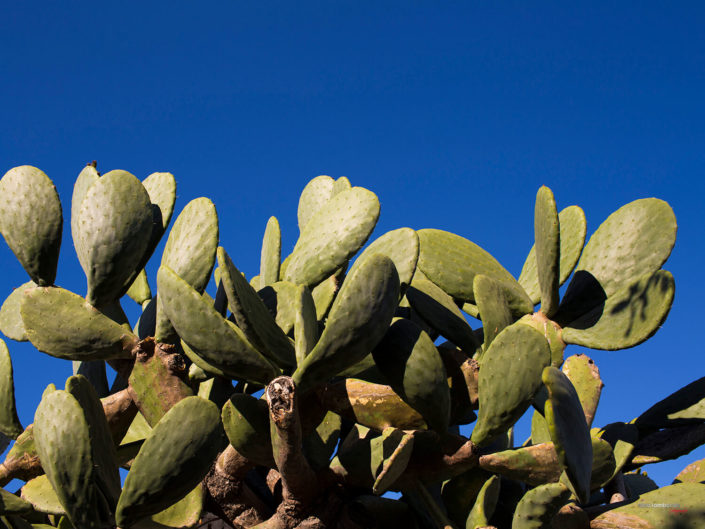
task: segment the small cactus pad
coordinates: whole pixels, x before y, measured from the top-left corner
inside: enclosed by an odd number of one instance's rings
[[[579,206],[569,206],[560,212],[558,217],[560,226],[560,254],[559,285],[563,285],[570,275],[579,259],[584,245],[587,226],[584,211]],[[524,264],[518,281],[524,288],[534,304],[541,302],[541,292],[537,270],[536,251],[535,245],[530,251]]]
[[[303,437],[303,451],[313,470],[320,471],[328,466],[339,441],[342,424],[342,420],[341,416],[329,410],[313,431]]]
[[[221,280],[231,306],[231,310],[241,310],[240,316],[246,320],[247,324],[257,338],[257,342],[263,345],[263,353],[282,367],[295,365],[295,358],[294,347],[290,340],[280,328],[262,300],[241,274],[223,248],[219,247],[217,253],[218,261],[221,272]]]
[[[600,377],[599,370],[593,360],[586,355],[582,354],[576,354],[566,359],[562,367],[562,371],[568,378],[574,387],[577,393],[584,412],[587,424],[591,427],[600,398],[602,389],[604,385]]]
[[[634,422],[640,429],[672,427],[687,424],[695,419],[700,420],[705,419],[705,376],[692,382],[655,404],[639,416]]]
[[[329,311],[343,281],[347,267],[347,262],[344,265],[330,276],[314,287],[311,292],[316,308],[317,319],[320,321],[324,320]]]
[[[539,284],[541,292],[541,311],[550,318],[558,308],[559,300],[560,236],[559,220],[554,195],[548,187],[542,186],[536,196],[534,225],[535,235],[535,244]]]
[[[74,185],[71,204],[71,230],[74,246],[77,247],[79,239],[79,215],[82,203],[90,187],[97,182],[100,176],[96,168],[93,164],[88,164],[80,172]]]
[[[466,520],[465,529],[475,529],[485,527],[489,525],[489,520],[494,512],[498,499],[500,487],[500,477],[497,475],[492,475],[484,483],[478,494],[474,504]]]
[[[277,375],[277,371],[247,340],[238,328],[226,320],[193,288],[168,267],[162,266],[159,270],[157,279],[160,297],[166,314],[181,338],[206,362],[215,366],[224,373],[234,377],[261,383],[266,383]]]
[[[562,506],[570,499],[570,490],[561,483],[548,483],[537,487],[527,492],[522,498],[518,504],[513,516],[512,525],[512,529],[541,529],[549,527],[551,520]]]
[[[641,494],[636,501],[619,506],[600,515],[593,519],[590,524],[591,529],[621,529],[626,527],[651,529],[664,528],[682,528],[702,529],[705,525],[705,509],[702,504],[705,496],[705,484],[695,483],[679,483]]]
[[[551,353],[551,364],[555,367],[560,367],[563,363],[565,349],[566,345],[562,338],[562,329],[556,323],[549,319],[540,311],[523,316],[518,322],[531,326],[544,336],[549,345]]]
[[[281,232],[279,223],[276,217],[272,216],[268,220],[264,234],[261,252],[260,269],[260,284],[259,288],[263,288],[278,281],[280,268],[281,254]]]
[[[337,194],[314,214],[302,232],[295,246],[283,278],[293,283],[314,286],[329,276],[342,265],[364,245],[376,225],[380,211],[380,204],[375,194],[359,186]]]
[[[47,175],[37,168],[29,166],[20,166],[9,170],[0,181],[0,231],[11,249],[33,281],[40,285],[52,285],[55,280],[62,235],[63,218],[61,204],[55,187]]]
[[[334,179],[329,176],[323,175],[314,178],[306,185],[300,197],[298,205],[298,213],[297,213],[299,229],[302,233],[311,218],[333,195]]]
[[[214,265],[219,233],[218,226],[218,219],[215,207],[209,199],[202,197],[193,200],[187,204],[177,218],[170,232],[163,254],[161,264],[167,266],[199,292],[203,292],[208,282]]]
[[[388,232],[373,241],[365,249],[358,257],[348,273],[351,273],[356,268],[357,264],[363,262],[366,257],[375,253],[380,253],[385,255],[393,261],[399,275],[402,294],[411,282],[415,271],[419,253],[419,241],[416,232],[410,228],[400,228]]]
[[[20,310],[21,301],[25,291],[33,288],[37,286],[33,281],[29,281],[13,290],[5,301],[0,309],[0,331],[9,338],[16,341],[28,341],[22,320]]]
[[[57,515],[64,515],[65,511],[46,474],[44,474],[28,481],[21,489],[21,497],[32,505],[33,509],[39,512]]]
[[[543,370],[542,379],[548,391],[548,397],[544,406],[544,415],[560,461],[564,466],[574,492],[582,504],[588,501],[590,489],[590,473],[592,457],[592,447],[589,430],[577,392],[567,377],[560,370],[550,365]]]
[[[675,216],[669,204],[653,197],[634,201],[622,207],[608,217],[591,237],[584,249],[573,278],[570,283],[561,304],[561,312],[579,316],[582,312],[587,312],[600,302],[601,298],[609,297],[640,277],[658,271],[669,256],[674,245],[677,228]]]
[[[451,296],[474,304],[473,279],[476,274],[484,274],[500,282],[505,291],[510,307],[515,315],[520,316],[533,311],[533,304],[522,287],[489,253],[467,239],[455,234],[435,229],[425,229],[417,231],[420,243],[420,251],[418,265],[426,276]]]
[[[158,513],[181,499],[194,489],[207,473],[214,459],[223,445],[223,434],[219,411],[216,404],[193,395],[180,401],[162,418],[145,441],[133,463],[126,479],[116,510],[116,523],[122,527],[128,527],[143,518]]]
[[[74,397],[82,408],[89,430],[91,441],[92,459],[95,465],[95,479],[99,488],[113,509],[116,505],[121,489],[120,477],[117,462],[117,456],[112,436],[105,413],[98,396],[88,380],[80,374],[67,378],[65,390]]]
[[[688,482],[689,483],[705,483],[705,458],[692,463],[683,469],[674,479],[674,483]]]
[[[597,432],[598,437],[608,442],[612,448],[615,462],[615,470],[610,479],[618,472],[620,471],[629,460],[633,450],[638,440],[639,436],[638,428],[633,424],[620,422],[616,422],[606,425]]]
[[[473,281],[473,289],[477,305],[483,325],[484,345],[485,350],[488,348],[494,339],[501,331],[512,323],[512,315],[503,290],[500,283],[490,277],[483,274],[476,274]]]
[[[31,512],[33,508],[32,504],[10,492],[0,488],[0,513],[5,514],[25,514]]]
[[[231,445],[242,455],[257,464],[271,468],[275,466],[272,451],[268,405],[266,401],[249,395],[236,393],[232,395],[222,408],[221,417],[226,433]]]
[[[417,273],[414,277],[410,286],[406,292],[406,296],[412,308],[426,324],[469,354],[473,354],[478,345],[472,329],[452,298],[439,287],[427,279],[416,277],[422,274]]]
[[[504,329],[497,337],[483,355],[480,365],[478,384],[479,398],[478,420],[473,430],[471,440],[481,446],[487,444],[514,424],[528,408],[535,394],[541,386],[541,371],[550,364],[550,353],[548,344],[541,334],[524,324],[515,324]]]
[[[75,527],[99,528],[101,520],[97,511],[98,499],[94,478],[95,473],[89,429],[81,406],[73,396],[64,391],[53,391],[43,397],[35,413],[34,430],[35,446],[44,470],[64,509]]]
[[[26,291],[21,303],[21,314],[28,338],[37,349],[53,356],[71,360],[104,360],[130,357],[133,348],[137,342],[137,337],[120,325],[93,307],[79,296],[61,288],[41,287]],[[51,314],[52,318],[47,318],[46,314]]]
[[[147,276],[146,271],[142,269],[130,286],[126,293],[132,300],[141,305],[152,298],[152,295]]]
[[[298,286],[286,281],[278,281],[257,291],[257,293],[275,320],[280,329],[289,336],[293,329],[296,315],[295,306],[298,293]],[[252,280],[249,285],[253,286]]]
[[[375,253],[362,262],[355,272],[347,277],[331,308],[326,325],[317,344],[293,374],[293,378],[300,391],[305,391],[362,360],[383,337],[393,317],[399,297],[399,281],[395,266],[388,257]],[[344,196],[346,191],[337,196]]]
[[[315,304],[312,296],[307,287],[302,285],[297,287],[296,296],[294,300],[295,314],[294,330],[295,342],[295,349],[297,365],[300,365],[316,344],[319,338],[319,331]]]
[[[484,470],[502,475],[512,479],[523,481],[532,486],[558,481],[562,471],[553,443],[550,442],[497,452],[481,456],[478,464]]]
[[[409,320],[397,317],[373,352],[375,363],[396,393],[413,408],[421,413],[428,425],[439,432],[447,432],[450,416],[450,394],[443,362],[431,338],[415,324]]]
[[[0,339],[0,432],[12,439],[16,439],[24,430],[18,418],[15,404],[14,385],[13,371],[10,354],[4,341]]]
[[[163,172],[156,172],[148,176],[142,183],[149,196],[153,211],[153,220],[152,237],[147,254],[151,255],[169,224],[173,213],[176,197],[176,181],[171,173]]]
[[[342,176],[335,180],[333,187],[332,194],[334,196],[344,191],[351,189],[351,184],[348,178],[344,176]]]
[[[603,350],[616,350],[632,347],[643,342],[654,334],[665,320],[671,307],[675,291],[675,283],[670,272],[660,270],[641,277],[635,282],[627,285],[612,294],[603,305],[598,306],[580,318],[564,326],[562,336],[565,342]]]
[[[82,202],[78,215],[76,251],[87,278],[88,290],[87,299],[93,306],[100,306],[118,299],[125,293],[141,269],[140,264],[147,249],[151,238],[153,219],[152,206],[147,192],[139,180],[126,171],[116,170],[105,174],[89,188]]]

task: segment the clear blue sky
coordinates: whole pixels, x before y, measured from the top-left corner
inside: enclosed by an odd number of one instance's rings
[[[142,178],[155,171],[171,171],[179,181],[177,211],[198,195],[212,197],[220,214],[221,240],[238,267],[250,275],[257,273],[261,239],[268,216],[280,218],[287,254],[295,242],[297,197],[307,181],[318,174],[343,175],[377,193],[383,208],[376,234],[402,226],[439,228],[459,233],[486,248],[517,276],[533,240],[533,202],[539,185],[552,187],[560,208],[577,203],[587,212],[589,234],[615,209],[634,199],[656,195],[672,204],[679,223],[677,246],[665,267],[675,274],[677,288],[675,304],[665,325],[648,344],[620,352],[591,352],[571,345],[566,353],[587,352],[599,365],[606,385],[595,425],[633,418],[657,400],[704,374],[702,329],[705,171],[705,4],[698,2],[584,2],[574,8],[557,1],[530,8],[526,2],[210,2],[4,2],[0,19],[0,174],[19,164],[37,165],[51,177],[61,194],[66,223],[57,284],[85,295],[85,281],[74,252],[68,222],[73,181],[85,163],[97,159],[99,170],[125,169]],[[45,384],[63,384],[71,366],[8,340],[15,366],[19,412],[24,425],[30,422]],[[2,299],[27,278],[4,242],[0,248],[3,282]],[[645,467],[660,484],[668,484],[686,463],[705,456],[703,447],[679,462]],[[136,307],[129,299],[123,304],[134,316]]]

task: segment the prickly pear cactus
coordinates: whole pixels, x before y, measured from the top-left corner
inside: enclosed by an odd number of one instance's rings
[[[576,205],[560,210],[551,189],[542,186],[526,216],[534,221],[535,242],[517,279],[488,252],[463,236],[442,230],[402,227],[380,235],[364,249],[381,213],[377,195],[341,177],[317,176],[303,188],[295,221],[270,217],[264,229],[258,276],[246,277],[221,245],[216,206],[204,196],[190,201],[175,218],[176,182],[170,173],[155,173],[142,180],[123,170],[100,174],[93,163],[80,172],[73,190],[71,233],[86,280],[86,293],[73,293],[56,285],[63,218],[57,192],[48,176],[30,165],[11,169],[0,181],[0,231],[30,277],[20,288],[7,288],[0,313],[0,329],[9,340],[30,341],[40,353],[72,361],[76,375],[45,388],[32,424],[23,427],[16,412],[10,348],[0,339],[0,441],[13,444],[0,468],[1,485],[23,482],[16,494],[3,489],[0,498],[0,527],[123,528],[189,528],[219,521],[237,529],[352,528],[609,528],[705,527],[703,461],[685,467],[671,486],[660,489],[639,468],[678,457],[705,442],[705,379],[696,380],[631,420],[592,426],[603,385],[596,361],[583,354],[565,355],[569,344],[610,351],[636,346],[654,334],[666,319],[674,297],[674,278],[663,267],[675,242],[676,222],[669,204],[654,198],[636,200],[610,215],[586,243],[585,213]],[[521,445],[515,443],[513,426],[526,412],[532,415],[531,437]],[[152,285],[145,268],[164,234],[168,240]],[[138,322],[130,321],[120,306],[130,298],[143,309]],[[282,233],[299,234],[291,255],[282,255]],[[681,518],[669,517],[660,504],[685,506]],[[117,371],[115,384],[108,386],[105,369]],[[570,281],[562,299],[558,287]]]

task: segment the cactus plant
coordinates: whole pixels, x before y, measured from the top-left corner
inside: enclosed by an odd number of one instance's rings
[[[564,355],[570,343],[605,351],[634,347],[651,337],[664,322],[674,298],[674,278],[662,268],[675,242],[676,222],[668,203],[653,198],[637,200],[615,211],[585,243],[586,217],[577,205],[560,210],[549,188],[539,188],[533,213],[535,241],[517,280],[484,249],[462,236],[438,229],[401,228],[384,233],[361,251],[377,223],[381,207],[375,194],[341,177],[317,176],[305,186],[298,205],[298,240],[290,256],[282,256],[282,227],[275,216],[266,222],[257,277],[245,278],[220,243],[218,219],[214,204],[204,197],[190,201],[173,222],[152,291],[145,266],[169,227],[176,199],[175,179],[168,173],[154,173],[142,181],[124,170],[100,174],[94,163],[81,170],[72,193],[71,231],[88,286],[83,296],[55,284],[63,217],[57,193],[47,174],[29,165],[9,170],[0,182],[0,231],[28,274],[28,283],[8,292],[0,313],[0,329],[9,340],[30,341],[40,352],[75,363],[64,390],[46,387],[32,423],[23,428],[16,414],[10,349],[0,340],[0,434],[13,445],[0,467],[0,482],[24,481],[17,494],[1,490],[0,527],[187,528],[218,520],[235,528],[528,528],[677,527],[678,521],[653,505],[665,503],[687,506],[687,527],[703,527],[705,483],[698,461],[676,476],[676,484],[660,489],[638,468],[677,457],[705,443],[705,379],[697,380],[630,420],[592,427],[603,384],[596,362],[582,354]],[[522,446],[514,443],[513,426],[526,413],[532,414],[531,437]],[[120,304],[126,295],[143,309],[138,322],[130,322]],[[108,388],[105,365],[117,371],[116,382]],[[206,290],[212,275],[217,288],[214,299]],[[571,279],[562,299],[558,287]],[[118,467],[129,470],[122,484]]]

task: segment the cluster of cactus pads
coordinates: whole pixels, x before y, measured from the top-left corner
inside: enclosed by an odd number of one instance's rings
[[[652,336],[664,322],[674,298],[674,280],[662,267],[675,243],[676,221],[669,204],[654,198],[635,200],[609,215],[585,245],[586,220],[577,205],[558,211],[552,191],[543,186],[537,193],[534,213],[535,243],[517,280],[485,250],[461,236],[436,229],[399,228],[381,235],[356,256],[372,235],[381,209],[372,191],[351,185],[347,178],[316,177],[305,186],[298,205],[299,238],[291,254],[282,260],[280,226],[272,216],[263,235],[260,274],[247,280],[219,242],[218,216],[211,200],[199,197],[186,205],[169,230],[177,189],[171,173],[154,173],[142,181],[120,169],[100,175],[91,163],[78,176],[72,196],[71,235],[88,284],[85,297],[61,288],[55,280],[64,218],[56,188],[41,170],[26,165],[9,170],[0,181],[0,231],[31,279],[10,293],[0,311],[0,329],[10,340],[29,341],[41,352],[73,362],[73,373],[62,388],[46,387],[32,424],[22,427],[16,413],[11,361],[7,347],[0,339],[0,429],[4,446],[15,440],[0,468],[1,484],[25,482],[17,492],[0,491],[0,528],[195,528],[208,519],[237,528],[283,529],[442,528],[648,528],[705,527],[705,461],[688,466],[671,485],[659,489],[641,467],[681,456],[705,442],[705,377],[679,390],[630,421],[592,427],[603,384],[596,364],[584,354],[565,355],[569,343],[605,351],[634,347]],[[167,241],[152,288],[144,267],[168,230]],[[533,413],[530,439],[515,441],[512,427],[526,412]],[[125,294],[143,308],[138,321],[130,323],[120,304]],[[106,364],[118,374],[109,385]],[[205,291],[213,276],[217,290]],[[571,278],[562,298],[559,287]]]

